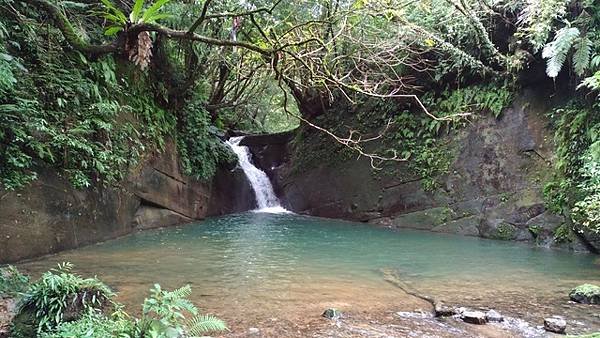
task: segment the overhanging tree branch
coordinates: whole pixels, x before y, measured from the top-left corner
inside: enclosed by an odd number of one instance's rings
[[[162,33],[169,38],[198,41],[212,45],[222,46],[239,47],[253,51],[266,56],[271,56],[274,50],[267,48],[263,48],[248,42],[241,41],[225,40],[217,39],[194,33],[190,34],[188,31],[176,30],[156,24],[138,24],[140,25],[135,25],[129,28],[128,32],[133,33],[137,33],[147,31]]]
[[[29,4],[30,4],[50,14],[57,27],[62,33],[66,41],[75,49],[81,52],[95,55],[112,53],[118,50],[118,45],[116,41],[108,44],[98,45],[91,44],[79,36],[70,22],[58,7],[51,3],[45,0],[19,0]]]

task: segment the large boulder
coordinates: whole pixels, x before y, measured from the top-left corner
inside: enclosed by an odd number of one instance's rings
[[[569,295],[570,299],[574,301],[579,303],[590,304],[600,304],[600,287],[595,285],[589,284],[584,284],[575,288],[571,291]]]

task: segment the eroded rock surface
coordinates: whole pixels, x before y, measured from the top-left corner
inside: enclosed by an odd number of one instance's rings
[[[549,179],[553,169],[552,131],[547,129],[548,121],[545,115],[553,106],[547,94],[535,90],[524,91],[498,119],[490,116],[476,118],[473,123],[447,137],[453,156],[448,172],[436,178],[440,184],[438,189],[426,190],[423,178],[412,175],[406,163],[394,164],[393,170],[373,170],[368,159],[329,160],[336,155],[332,154],[299,171],[291,153],[306,151],[297,147],[294,135],[288,135],[287,148],[281,145],[285,137],[280,135],[269,147],[268,137],[247,138],[247,142],[261,166],[268,171],[275,182],[275,187],[292,211],[318,216],[368,222],[394,228],[410,228],[504,240],[527,241],[542,246],[559,246],[583,251],[587,249],[576,241],[556,241],[554,233],[564,222],[564,218],[545,209],[542,191],[544,183]],[[310,137],[310,132],[302,137]]]
[[[126,181],[119,188],[98,186],[78,190],[52,170],[44,168],[39,168],[39,178],[21,191],[14,192],[0,191],[0,263],[7,263],[73,248],[121,236],[142,229],[175,225],[210,216],[253,209],[253,193],[242,172],[233,168],[221,168],[212,182],[202,182],[183,175],[179,163],[179,158],[175,144],[169,141],[164,150],[153,154],[140,163],[138,167],[131,171]]]
[[[544,329],[549,332],[557,333],[561,334],[565,333],[566,328],[567,324],[564,318],[560,316],[551,316],[553,317],[545,318],[544,321]]]

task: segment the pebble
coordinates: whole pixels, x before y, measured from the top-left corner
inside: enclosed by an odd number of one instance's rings
[[[566,322],[564,318],[560,316],[553,316],[544,319],[544,329],[549,332],[557,333],[561,334],[565,333],[566,327]]]
[[[463,321],[468,323],[481,325],[486,323],[487,322],[485,313],[484,313],[480,311],[465,311],[461,313],[461,318]]]
[[[328,308],[330,309],[326,309],[323,313],[322,316],[329,319],[337,319],[341,316],[341,312],[339,310],[332,308]]]
[[[485,315],[486,320],[489,322],[502,322],[504,319],[502,315],[496,311],[492,309],[493,310],[489,310]]]

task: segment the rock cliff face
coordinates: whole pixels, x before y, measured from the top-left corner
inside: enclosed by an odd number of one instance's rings
[[[378,173],[371,168],[370,161],[353,159],[335,163],[323,159],[323,163],[301,171],[294,171],[290,154],[303,150],[294,148],[294,142],[289,142],[287,147],[282,147],[282,135],[270,140],[266,137],[248,137],[245,143],[250,146],[259,164],[273,177],[280,195],[292,211],[318,216],[361,221],[397,228],[414,228],[432,231],[506,240],[529,241],[545,246],[559,245],[584,250],[583,246],[575,241],[571,243],[557,243],[555,233],[565,219],[545,209],[541,189],[551,173],[553,156],[551,131],[547,130],[545,114],[550,108],[548,96],[526,90],[500,118],[482,117],[447,138],[454,155],[448,172],[438,179],[442,186],[432,191],[425,190],[422,177],[411,176],[405,163],[399,163],[395,174]],[[287,140],[292,141],[293,134],[288,134]]]
[[[22,191],[14,192],[0,191],[0,264],[60,251],[121,236],[138,230],[179,224],[208,216],[252,209],[253,195],[242,171],[223,167],[212,182],[202,182],[192,179],[181,174],[176,147],[171,142],[162,152],[153,154],[131,173],[127,181],[119,188],[92,187],[84,190],[74,190],[68,182],[49,169],[42,169],[38,179]]]

